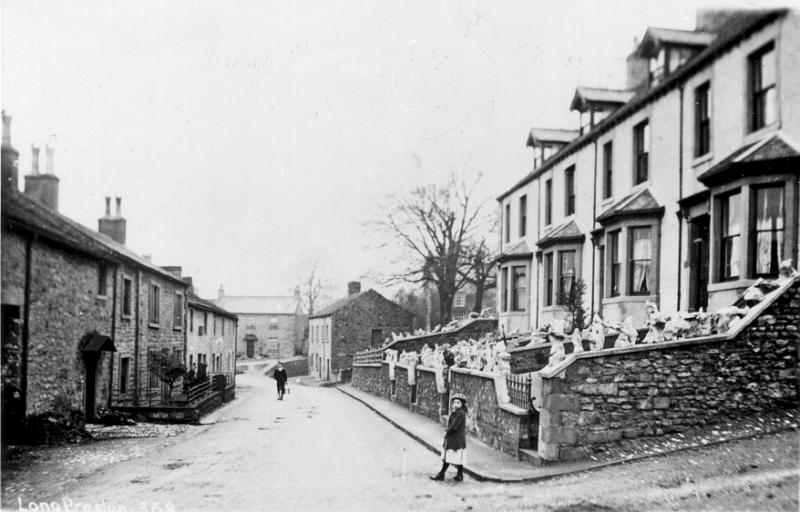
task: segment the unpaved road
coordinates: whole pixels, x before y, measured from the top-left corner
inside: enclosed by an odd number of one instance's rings
[[[238,375],[238,398],[222,410],[215,424],[193,428],[174,438],[142,441],[100,442],[75,448],[89,455],[115,446],[120,450],[138,449],[128,460],[113,462],[70,479],[68,467],[58,468],[61,485],[53,487],[53,476],[38,469],[54,467],[54,461],[47,461],[47,453],[57,454],[59,449],[47,449],[27,471],[25,492],[8,493],[6,481],[15,481],[14,475],[4,474],[3,510],[34,509],[27,504],[57,503],[63,511],[65,504],[104,505],[106,510],[124,506],[128,510],[168,511],[219,510],[541,510],[545,511],[738,510],[799,510],[798,431],[789,431],[756,439],[662,457],[534,484],[494,484],[477,482],[468,478],[461,484],[431,482],[426,476],[437,469],[437,457],[358,403],[332,388],[292,387],[285,401],[275,401],[273,381],[257,374]]]

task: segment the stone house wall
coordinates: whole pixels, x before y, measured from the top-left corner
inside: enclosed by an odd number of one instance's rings
[[[239,314],[234,311],[230,311],[239,316],[239,322],[237,346],[237,357],[246,358],[247,343],[245,339],[246,335],[255,335],[257,339],[255,350],[256,357],[280,358],[288,358],[295,355],[295,347],[297,343],[298,329],[302,329],[298,324],[298,320],[294,314]],[[270,323],[273,319],[277,320],[277,329],[270,329]]]
[[[680,432],[692,427],[718,423],[729,417],[783,407],[797,407],[800,394],[797,366],[800,337],[800,279],[796,279],[772,304],[765,304],[761,312],[733,338],[717,336],[620,349],[606,355],[584,354],[548,375],[543,375],[541,417],[539,439],[539,456],[547,460],[568,460],[587,456],[600,444],[626,439]]]
[[[220,367],[216,373],[233,374],[235,365],[236,339],[236,320],[224,315],[218,315],[211,311],[189,305],[186,324],[187,336],[187,345],[186,362],[187,368],[191,368],[191,364],[196,364],[198,360],[198,355],[203,354],[207,357],[208,364],[207,372],[211,375],[213,366],[212,361],[213,357],[220,355]],[[201,335],[199,327],[203,325],[204,313],[208,319],[208,331]],[[217,327],[215,334],[214,325],[215,318]]]
[[[433,348],[435,344],[441,345],[445,343],[453,345],[462,340],[478,339],[488,333],[492,333],[497,331],[497,319],[475,319],[452,331],[424,335],[411,337],[395,341],[385,347],[387,349],[414,351],[420,351],[425,344]]]
[[[65,414],[74,411],[83,411],[85,407],[85,367],[80,351],[81,337],[93,330],[105,335],[111,336],[111,299],[99,298],[98,291],[99,260],[37,239],[31,246],[30,301],[27,368],[27,416],[51,412]],[[20,306],[20,318],[24,321],[25,253],[25,238],[4,228],[2,258],[3,303]],[[95,400],[97,406],[106,405],[109,396],[108,377],[111,355],[102,352],[97,366]]]
[[[372,330],[381,329],[381,340],[390,336],[391,332],[404,332],[413,329],[414,314],[369,289],[356,299],[340,308],[332,314],[332,331],[330,352],[331,366],[331,373],[352,366],[353,357],[356,351],[371,347]]]

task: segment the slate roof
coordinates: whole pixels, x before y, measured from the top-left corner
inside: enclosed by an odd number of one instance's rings
[[[634,97],[636,91],[588,87],[577,87],[570,107],[571,110],[582,110],[587,102],[606,103],[612,103],[621,105],[626,103]]]
[[[552,231],[536,242],[539,247],[544,247],[558,243],[574,242],[581,242],[585,239],[585,235],[580,230],[574,220],[571,220],[557,227]]]
[[[532,146],[537,143],[542,142],[553,142],[566,143],[578,137],[579,133],[577,130],[556,129],[542,128],[531,128],[527,142],[527,146]]]
[[[775,21],[787,13],[788,9],[759,10],[736,16],[726,23],[725,29],[718,32],[714,41],[674,72],[667,76],[659,85],[640,94],[608,116],[587,133],[573,140],[539,167],[529,173],[497,198],[499,202],[518,189],[552,168],[567,156],[587,145],[652,101],[673,89],[704,67],[721,53],[736,45],[741,40],[768,24]]]
[[[520,259],[529,258],[532,256],[532,252],[527,243],[524,239],[520,239],[505,251],[497,256],[494,261],[499,262],[511,259]]]
[[[597,221],[601,223],[607,222],[616,218],[628,216],[638,216],[650,214],[663,214],[665,208],[658,203],[648,188],[643,188],[636,191],[613,204],[597,217]]]
[[[710,169],[698,176],[698,180],[706,184],[723,180],[733,174],[730,178],[740,177],[749,166],[754,171],[764,171],[763,166],[755,167],[747,164],[764,164],[796,160],[800,155],[800,145],[784,133],[779,131],[766,136],[759,141],[745,145],[735,151],[719,162]]]
[[[235,320],[238,318],[236,315],[218,306],[212,302],[201,298],[192,292],[188,292],[187,297],[188,306],[215,313],[221,316],[226,316]]]
[[[181,279],[134,252],[124,245],[69,218],[48,208],[36,201],[17,191],[11,190],[2,190],[2,208],[3,222],[22,227],[77,251],[102,259],[113,260],[121,258],[162,277],[186,286]]]
[[[339,299],[319,310],[308,318],[316,318],[328,316],[345,307],[357,301],[362,298],[369,296],[391,303],[413,316],[415,314],[402,306],[386,298],[374,289],[368,289],[368,290]]]
[[[214,301],[215,305],[228,311],[238,315],[255,315],[259,314],[282,315],[294,315],[298,307],[298,299],[294,296],[224,296]],[[302,315],[302,304],[300,307]]]

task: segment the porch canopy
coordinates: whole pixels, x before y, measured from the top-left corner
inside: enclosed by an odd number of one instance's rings
[[[112,352],[116,352],[116,349],[111,338],[108,336],[100,334],[95,330],[84,335],[80,344],[80,351],[84,353],[101,352],[107,351]]]

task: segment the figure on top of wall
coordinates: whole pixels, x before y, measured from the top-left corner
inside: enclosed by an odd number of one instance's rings
[[[620,333],[614,344],[614,348],[626,348],[635,345],[638,336],[638,332],[633,326],[633,320],[631,316],[628,316],[618,329]]]
[[[547,334],[548,340],[551,344],[548,366],[554,366],[564,360],[566,355],[563,343],[566,337],[564,333],[563,324],[554,320],[550,326]]]
[[[605,324],[598,314],[595,313],[591,324],[589,327],[590,351],[596,351],[604,349],[605,335]]]
[[[581,329],[575,328],[572,333],[571,338],[573,349],[572,353],[575,354],[579,353],[584,352],[582,342],[582,338],[580,330]]]
[[[782,260],[779,266],[779,275],[775,282],[778,286],[782,285],[789,280],[795,277],[800,276],[800,272],[793,267],[793,260],[791,259]]]

